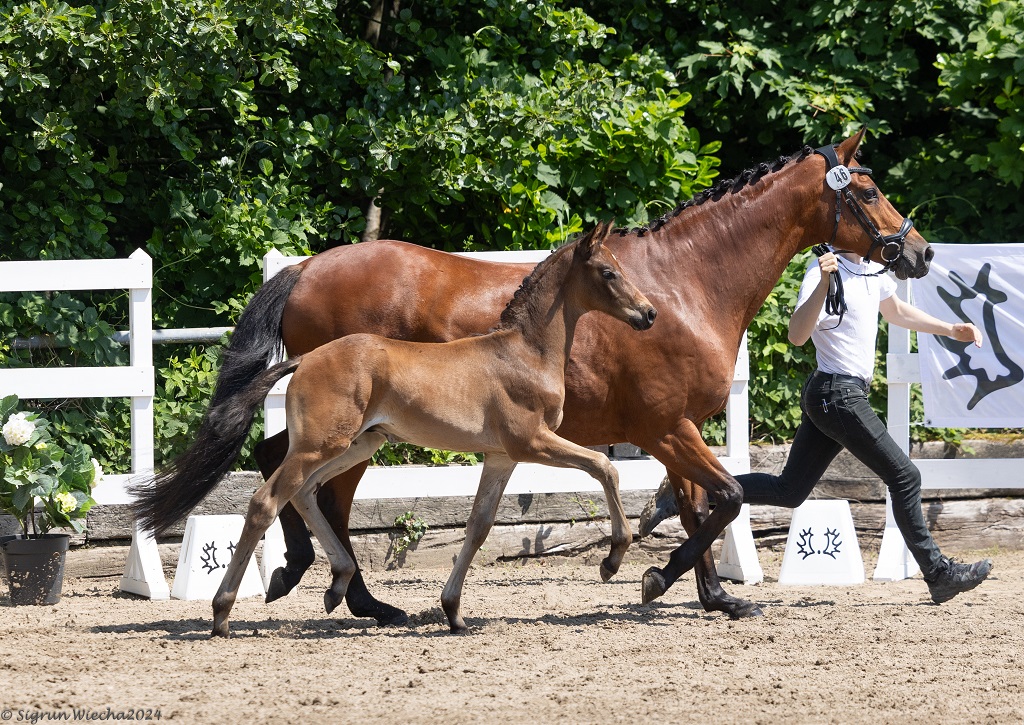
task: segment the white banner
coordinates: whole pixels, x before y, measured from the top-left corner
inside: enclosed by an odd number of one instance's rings
[[[1003,428],[1024,426],[1024,264],[1024,244],[980,245],[933,244],[935,255],[929,274],[912,283],[914,304],[935,317],[948,322],[972,322],[983,332],[984,344],[982,348],[945,337],[919,333],[918,340],[926,426],[939,427]]]

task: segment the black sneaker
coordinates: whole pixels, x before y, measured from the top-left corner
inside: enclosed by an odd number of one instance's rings
[[[976,587],[987,578],[992,568],[992,562],[990,558],[968,565],[943,556],[937,573],[932,580],[926,579],[932,599],[935,603],[942,603],[948,601],[960,593],[968,591]]]

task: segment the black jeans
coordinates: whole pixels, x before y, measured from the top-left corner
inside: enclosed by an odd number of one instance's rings
[[[922,513],[920,472],[889,435],[886,427],[870,407],[865,382],[849,376],[835,376],[817,371],[805,383],[801,398],[802,420],[796,433],[786,465],[780,476],[761,473],[745,474],[736,477],[743,487],[745,503],[771,505],[794,508],[805,501],[832,461],[844,447],[876,474],[887,486],[891,497],[894,519],[910,551],[927,579],[938,572],[941,555],[929,532]]]

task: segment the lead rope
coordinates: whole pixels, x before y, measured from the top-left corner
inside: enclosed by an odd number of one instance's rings
[[[842,279],[839,270],[829,273],[829,289],[826,297],[824,309],[827,315],[838,315],[839,319],[835,325],[824,330],[836,329],[841,323],[848,308],[845,298],[845,293]],[[820,257],[829,251],[825,244],[819,244],[814,246],[812,250],[816,256]]]

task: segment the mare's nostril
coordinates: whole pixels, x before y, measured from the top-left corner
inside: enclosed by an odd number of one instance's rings
[[[933,258],[935,253],[933,248],[929,245],[926,250],[924,256],[926,262],[930,263]]]

